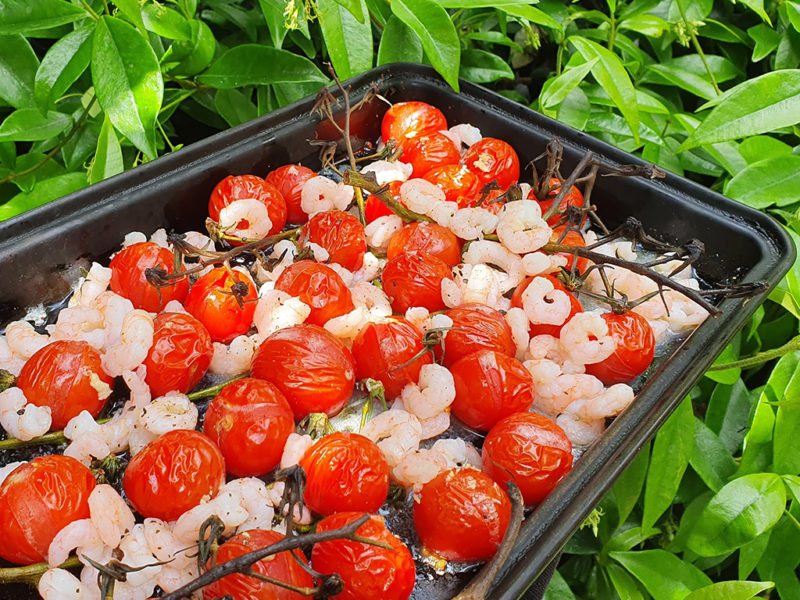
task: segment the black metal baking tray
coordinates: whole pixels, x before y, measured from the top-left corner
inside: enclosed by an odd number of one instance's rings
[[[289,161],[317,165],[316,152],[306,141],[325,136],[326,127],[310,111],[315,99],[309,98],[210,138],[0,224],[0,325],[20,316],[22,307],[61,299],[77,277],[75,269],[65,268],[83,259],[108,255],[119,245],[125,233],[134,230],[150,232],[160,227],[182,230],[202,228],[210,191],[225,175],[251,173],[262,175]],[[755,299],[727,299],[720,304],[721,316],[709,319],[656,368],[631,407],[611,424],[603,438],[587,451],[557,489],[527,518],[513,554],[496,581],[490,599],[509,600],[522,596],[620,474],[769,292],[765,292]],[[676,175],[668,174],[665,179],[603,178],[596,186],[593,198],[605,223],[613,227],[628,216],[638,217],[649,231],[669,242],[680,243],[696,237],[705,242],[707,253],[697,265],[698,274],[707,282],[765,281],[772,289],[794,262],[795,250],[781,227],[768,217]],[[362,96],[371,82],[379,81],[383,95],[391,101],[422,100],[441,108],[451,123],[470,122],[489,135],[506,140],[516,148],[523,165],[541,152],[547,142],[557,136],[564,144],[565,167],[572,168],[587,149],[613,165],[644,161],[475,85],[461,81],[461,94],[456,94],[429,67],[397,63],[370,71],[347,82],[355,99]],[[375,100],[363,110],[358,123],[364,137],[378,138],[384,103]]]

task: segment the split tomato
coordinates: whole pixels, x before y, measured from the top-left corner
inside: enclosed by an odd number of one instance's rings
[[[172,272],[175,267],[175,255],[171,251],[152,242],[139,242],[123,248],[111,259],[109,267],[112,271],[110,285],[112,291],[130,300],[135,308],[157,313],[171,300],[183,302],[189,290],[189,278],[176,279],[167,285],[157,287],[147,280],[146,271],[151,268]]]
[[[222,180],[213,190],[209,200],[208,210],[210,218],[215,221],[219,221],[221,210],[237,200],[250,199],[259,200],[267,209],[267,213],[272,225],[267,235],[272,235],[281,231],[287,222],[287,205],[280,191],[273,185],[260,177],[249,175],[229,176]],[[235,236],[237,230],[249,228],[249,222],[240,222],[237,228],[228,233]]]
[[[549,335],[558,338],[562,327],[577,313],[583,312],[583,307],[578,299],[570,292],[566,288],[562,282],[556,277],[549,275],[539,275],[535,277],[542,277],[548,280],[554,286],[554,291],[558,290],[567,294],[570,304],[570,312],[562,324],[558,325],[537,323],[529,325],[529,334],[531,338],[538,335]],[[511,307],[523,308],[522,295],[534,279],[534,277],[527,277],[515,290],[511,299]],[[545,299],[547,302],[547,295]]]
[[[636,312],[630,311],[623,314],[616,314],[612,312],[600,314],[608,326],[609,332],[613,339],[615,348],[613,354],[599,363],[586,365],[586,372],[598,378],[606,385],[628,382],[642,373],[650,366],[654,357],[655,338],[651,326],[647,320]]]
[[[298,242],[303,246],[313,242],[325,249],[329,254],[329,261],[339,264],[351,271],[356,271],[362,266],[364,254],[367,250],[365,227],[356,217],[346,212],[336,210],[318,213],[312,216],[301,231]]]
[[[186,310],[206,327],[213,341],[228,343],[238,336],[247,332],[251,327],[258,297],[256,288],[251,278],[241,272],[223,267],[217,267],[204,275],[193,284],[185,303]]]
[[[473,173],[477,176],[482,186],[494,181],[503,189],[506,189],[518,181],[520,173],[520,165],[518,157],[515,151],[507,142],[494,138],[485,137],[468,148],[461,162]]]

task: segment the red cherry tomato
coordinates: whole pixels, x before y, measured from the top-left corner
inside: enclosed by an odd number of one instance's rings
[[[337,414],[351,397],[355,383],[355,367],[353,356],[344,344],[326,330],[314,325],[300,325],[282,329],[274,333],[261,343],[254,356],[251,371],[252,376],[269,381],[283,393],[292,408],[295,419],[299,420],[313,412],[323,412],[331,416]]]
[[[389,467],[381,450],[368,438],[359,434],[336,432],[322,438],[307,451],[299,462],[307,476],[304,498],[305,504],[314,512],[324,515],[345,511],[377,512],[386,499],[389,485]]]
[[[286,222],[293,224],[302,224],[308,220],[308,215],[301,209],[301,192],[306,181],[317,175],[313,170],[301,165],[290,164],[278,168],[272,171],[266,176],[265,180],[279,191],[284,199],[287,211]]]
[[[561,201],[558,212],[547,220],[548,225],[555,226],[561,218],[561,214],[565,211],[567,206],[572,205],[578,207],[583,207],[584,201],[583,195],[576,186],[572,186]],[[541,209],[542,215],[545,215],[552,205],[556,196],[560,191],[561,188],[559,179],[552,177],[549,184],[550,189],[547,195],[547,199],[539,201]],[[583,220],[585,223],[585,216]]]
[[[440,166],[459,163],[461,156],[459,150],[449,137],[437,130],[431,130],[422,132],[412,139],[404,143],[404,150],[400,158],[401,161],[413,165],[412,177],[421,177],[434,168]]]
[[[544,416],[529,412],[520,412],[501,419],[488,433],[482,449],[483,472],[494,479],[505,490],[507,481],[511,480],[519,487],[526,505],[530,506],[540,503],[572,468],[572,445],[563,430],[553,421]]]
[[[102,370],[100,355],[87,342],[62,340],[50,343],[35,353],[24,365],[15,383],[24,393],[28,402],[40,406],[51,407],[52,429],[63,429],[70,420],[85,409],[95,418],[105,405],[113,384],[113,379]]]
[[[451,230],[435,223],[421,222],[415,222],[407,225],[392,237],[389,243],[387,251],[387,258],[391,260],[401,253],[409,251],[423,251],[442,260],[447,265],[453,267],[461,262],[461,243]]]
[[[269,236],[281,231],[286,224],[287,216],[287,205],[280,191],[273,185],[254,175],[241,175],[239,176],[228,176],[217,184],[210,197],[208,209],[210,218],[215,221],[219,221],[220,211],[235,201],[245,199],[256,199],[265,205],[272,226],[269,232]],[[230,235],[237,236],[237,231],[250,227],[248,222],[240,222],[236,229],[229,231]]]
[[[299,241],[303,246],[313,241],[329,252],[329,261],[337,263],[352,271],[358,270],[362,265],[363,257],[367,250],[365,227],[356,217],[348,213],[336,210],[314,214],[303,228],[299,237]]]
[[[426,352],[411,362],[411,359],[420,354],[424,347],[421,341],[421,334],[413,325],[401,317],[393,317],[391,321],[380,323],[369,323],[363,327],[354,340],[352,349],[356,364],[356,372],[359,380],[370,378],[380,381],[384,386],[386,397],[392,399],[399,395],[405,385],[418,382],[421,367],[432,362],[431,354]]]
[[[611,312],[600,314],[606,322],[614,342],[615,349],[613,354],[599,363],[586,365],[586,372],[598,378],[606,385],[628,382],[645,371],[653,361],[655,341],[651,326],[645,318],[633,311],[619,315]]]
[[[481,349],[490,349],[514,358],[516,352],[516,346],[513,340],[511,329],[503,315],[498,311],[486,305],[475,303],[461,305],[446,312],[453,322],[452,328],[445,337],[445,348],[443,364],[448,368],[461,359]]]
[[[146,270],[150,268],[162,269],[168,272],[173,272],[175,256],[171,251],[151,242],[140,242],[124,248],[111,259],[109,267],[112,271],[110,285],[112,291],[130,300],[135,308],[157,313],[171,300],[183,302],[189,290],[189,280],[185,278],[177,280],[163,287],[157,287],[147,281]]]
[[[146,369],[146,381],[154,398],[162,396],[171,391],[176,391],[185,394],[197,385],[207,371],[213,356],[213,346],[211,338],[205,326],[192,316],[180,313],[163,313],[155,317],[153,343],[144,362]]]
[[[381,126],[381,134],[384,142],[393,139],[400,145],[404,147],[406,140],[410,140],[426,130],[446,130],[448,126],[444,116],[440,110],[424,102],[412,101],[397,103],[390,107],[384,115]]]
[[[365,218],[368,224],[377,219],[383,216],[389,216],[395,214],[388,207],[372,194],[367,197],[365,204]],[[390,181],[388,191],[397,202],[404,205],[400,197],[400,188],[403,182],[401,181]]]
[[[205,326],[213,341],[228,343],[238,336],[247,332],[251,327],[256,306],[257,291],[250,277],[238,271],[231,271],[223,267],[216,267],[195,282],[186,298],[185,309]],[[236,295],[237,291],[242,291],[240,305]]]
[[[550,241],[553,243],[576,247],[585,247],[585,241],[581,233],[575,230],[571,229],[565,232],[565,226],[559,226],[554,229]],[[586,258],[578,257],[570,253],[563,252],[558,254],[564,256],[568,261],[566,268],[571,270],[574,264],[579,273],[583,273],[588,267],[589,262]]]
[[[425,549],[448,560],[467,561],[486,560],[495,554],[510,521],[511,503],[503,489],[489,477],[471,467],[444,471],[424,485],[420,494],[413,507],[413,516],[418,535]]]
[[[304,600],[308,597],[282,587],[239,573],[227,576],[208,585],[203,588],[203,600],[212,600],[230,595],[233,600]],[[307,561],[300,550],[281,552],[256,562],[251,567],[255,572],[300,588],[311,588],[314,584],[311,575],[301,566],[300,562],[307,565]],[[216,564],[219,565],[247,553],[278,543],[284,536],[276,532],[255,529],[239,533],[219,547],[216,557]],[[214,566],[209,562],[207,568]]]
[[[381,279],[384,291],[390,299],[393,310],[397,313],[404,313],[409,308],[419,306],[427,308],[431,313],[445,308],[441,292],[441,281],[446,278],[453,279],[451,268],[443,261],[437,257],[421,251],[412,251],[398,254],[385,265]]]
[[[456,202],[460,208],[473,207],[480,197],[480,191],[482,186],[478,177],[463,165],[452,164],[434,168],[425,174],[422,178],[434,184],[445,192],[445,201]]]
[[[504,141],[498,139],[485,137],[471,146],[466,152],[461,162],[478,177],[482,185],[495,181],[501,188],[506,189],[519,180],[520,166],[518,156],[512,147]]]
[[[529,324],[529,335],[532,337],[539,335],[549,335],[558,338],[562,327],[567,322],[577,313],[583,312],[583,307],[580,302],[564,285],[558,278],[548,275],[539,275],[552,283],[555,290],[561,291],[567,294],[570,302],[570,312],[562,325],[544,324]],[[535,277],[527,277],[515,290],[511,299],[511,307],[523,308],[522,299],[522,295]]]
[[[73,458],[60,455],[48,455],[35,458],[19,466],[10,473],[0,487],[0,557],[15,564],[27,565],[47,560],[49,546],[59,531],[74,521],[89,517],[88,499],[97,482],[89,469]]]
[[[514,413],[528,410],[534,400],[534,389],[531,375],[523,365],[514,358],[492,350],[484,349],[469,355],[453,364],[450,369],[453,376],[456,390],[456,397],[452,405],[453,414],[470,427],[480,431],[487,431],[502,418]]]
[[[312,309],[306,322],[312,324],[323,326],[328,320],[346,314],[354,309],[351,293],[342,279],[334,270],[327,266],[310,260],[301,260],[287,267],[281,274],[275,284],[275,289],[283,291],[294,297],[298,298]]]
[[[269,472],[279,464],[286,440],[295,427],[292,409],[283,394],[272,384],[261,379],[245,378],[228,385],[211,401],[205,414],[203,430],[220,448],[228,472],[238,477],[257,476]]]
[[[317,543],[312,550],[312,567],[323,574],[338,573],[344,582],[344,591],[334,597],[338,600],[408,600],[414,587],[416,573],[413,559],[407,547],[387,529],[381,516],[370,515],[369,520],[355,531],[358,536],[391,546],[391,550],[377,546],[343,539]],[[317,524],[317,533],[340,528],[361,517],[364,513],[344,512],[328,516]]]
[[[153,517],[168,521],[172,521],[201,502],[204,497],[211,498],[217,494],[225,481],[225,464],[220,450],[208,436],[193,430],[172,430],[147,445],[131,459],[125,471],[123,482],[124,492],[136,511],[146,517]]]

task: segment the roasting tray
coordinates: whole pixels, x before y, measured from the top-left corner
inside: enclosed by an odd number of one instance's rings
[[[9,220],[0,223],[0,327],[23,314],[22,308],[63,298],[80,273],[74,266],[96,257],[109,256],[129,230],[150,233],[161,226],[179,231],[203,228],[209,194],[217,182],[229,174],[265,174],[274,168],[292,161],[318,167],[317,150],[306,141],[329,136],[333,129],[309,113],[315,98],[308,98]],[[612,423],[603,438],[588,450],[554,492],[525,521],[516,548],[497,579],[489,597],[493,600],[539,597],[538,585],[526,592],[605,493],[767,295],[768,291],[753,299],[727,299],[720,304],[721,316],[707,320],[667,358],[658,363],[632,406]],[[632,215],[642,221],[648,230],[668,242],[681,243],[695,237],[706,243],[706,256],[696,264],[699,276],[709,283],[766,281],[772,290],[792,264],[796,253],[785,231],[769,217],[678,176],[669,173],[664,180],[611,177],[599,179],[592,199],[610,228]],[[424,100],[441,109],[450,123],[468,122],[480,128],[483,134],[508,141],[516,149],[523,165],[539,154],[554,136],[563,141],[566,174],[588,149],[609,163],[644,163],[640,159],[480,87],[462,81],[458,95],[428,66],[396,64],[375,69],[348,81],[354,100],[362,97],[371,82],[379,81],[383,95],[391,101]],[[377,99],[366,106],[354,121],[354,134],[376,140],[385,104]]]

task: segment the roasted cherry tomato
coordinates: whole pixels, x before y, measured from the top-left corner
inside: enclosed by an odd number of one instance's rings
[[[367,198],[365,204],[365,219],[368,224],[377,219],[383,216],[389,216],[394,214],[389,207],[388,207],[371,193]],[[403,182],[401,181],[390,181],[388,191],[398,203],[403,204],[400,195],[400,188]]]
[[[69,421],[85,409],[95,418],[106,404],[106,399],[110,396],[113,379],[102,370],[100,354],[86,342],[61,340],[50,343],[39,350],[25,363],[15,383],[24,393],[28,402],[40,406],[51,407],[52,429],[63,429]]]
[[[238,477],[258,476],[269,472],[279,464],[286,440],[295,427],[292,409],[283,394],[272,384],[261,379],[244,378],[225,386],[209,405],[204,420],[203,430],[220,448],[228,472]]]
[[[312,550],[312,567],[322,574],[339,573],[344,583],[344,590],[334,597],[338,600],[408,600],[414,587],[416,573],[413,559],[407,547],[386,528],[382,517],[370,515],[369,520],[355,531],[357,535],[390,546],[391,550],[377,546],[344,539],[338,539],[317,543]],[[317,524],[317,532],[324,532],[343,527],[361,517],[365,513],[353,512],[342,512],[327,517]]]
[[[540,503],[572,468],[572,445],[563,430],[552,420],[544,416],[530,412],[521,412],[507,416],[495,424],[487,435],[482,450],[483,472],[494,479],[505,490],[507,481],[511,480],[519,487],[526,505],[530,506]]]
[[[529,334],[531,338],[537,335],[549,335],[558,338],[562,327],[577,313],[583,312],[583,308],[580,302],[572,293],[567,290],[562,282],[558,278],[548,275],[540,275],[536,277],[541,277],[546,279],[554,286],[554,291],[558,290],[567,294],[570,305],[570,312],[561,324],[541,324],[543,323],[530,324],[529,329]],[[527,277],[515,290],[511,299],[511,307],[523,308],[522,297],[524,292],[535,278],[533,277]],[[546,302],[548,297],[545,296]]]
[[[223,267],[216,267],[195,282],[186,298],[185,309],[205,326],[213,341],[227,343],[248,331],[252,324],[258,296],[254,283],[250,277],[236,270],[232,271]]]
[[[391,260],[401,253],[409,251],[423,251],[442,260],[447,265],[453,267],[461,262],[461,244],[459,240],[451,230],[435,223],[421,222],[414,222],[405,226],[391,238],[387,251],[387,258]]]
[[[225,463],[220,450],[208,436],[193,430],[172,430],[147,445],[131,459],[125,471],[123,482],[124,492],[136,511],[145,517],[152,517],[171,522],[206,498],[215,497],[225,481]]]
[[[217,598],[229,597],[233,600],[304,600],[308,597],[288,589],[239,573],[227,576],[208,585],[203,588],[203,600],[213,600]],[[307,561],[300,550],[280,552],[254,563],[251,568],[255,572],[300,588],[313,588],[313,579],[300,563],[307,565]],[[282,540],[284,536],[274,531],[253,529],[238,534],[220,546],[216,556],[216,564],[219,565],[247,553],[270,546]],[[208,569],[213,566],[209,560]]]
[[[19,466],[10,473],[0,487],[0,557],[15,564],[26,565],[47,560],[49,546],[59,531],[74,521],[90,517],[88,499],[97,482],[89,469],[73,458],[60,455],[48,455],[35,458]]]
[[[459,208],[473,207],[480,197],[481,183],[478,177],[463,165],[452,164],[434,168],[426,173],[422,178],[434,184],[444,192],[446,201],[458,203]]]
[[[310,260],[301,260],[287,267],[281,274],[275,284],[275,289],[283,291],[294,297],[298,298],[312,309],[306,322],[312,324],[323,326],[328,320],[346,314],[354,309],[351,293],[342,279],[334,270],[327,266]]]
[[[307,475],[304,497],[305,504],[314,512],[324,515],[345,511],[355,511],[377,512],[386,499],[389,485],[389,467],[382,452],[375,443],[365,436],[353,433],[336,432],[320,439],[307,451],[299,463]]]
[[[615,349],[613,354],[599,363],[586,365],[586,372],[598,378],[606,385],[628,382],[645,371],[653,361],[655,341],[654,335],[651,327],[647,320],[636,312],[630,311],[623,314],[605,313],[600,315],[606,322],[614,342]]]
[[[387,399],[394,399],[408,383],[418,383],[421,367],[432,362],[430,352],[421,353],[424,349],[419,331],[410,323],[401,317],[393,317],[391,321],[380,323],[371,322],[364,326],[354,340],[352,349],[356,364],[356,372],[359,380],[371,378],[383,383]]]
[[[464,357],[450,367],[454,379],[456,394],[452,407],[453,414],[470,427],[480,431],[487,431],[502,418],[514,413],[528,410],[534,399],[534,388],[531,375],[523,365],[514,358],[489,349],[484,349]]]
[[[471,146],[466,152],[463,158],[462,163],[479,178],[482,185],[495,181],[503,190],[518,182],[520,171],[520,164],[517,154],[509,144],[499,139],[485,137]]]
[[[500,312],[484,304],[472,303],[462,305],[450,310],[445,314],[453,320],[452,329],[448,330],[445,340],[445,347],[443,364],[449,368],[459,360],[479,350],[486,349],[494,350],[507,356],[514,357],[516,353],[516,347],[509,324]]]
[[[565,226],[559,226],[554,229],[550,242],[558,244],[576,247],[585,247],[585,241],[581,233],[573,229],[567,230]],[[589,262],[586,258],[580,257],[570,253],[563,252],[558,254],[564,256],[568,261],[566,268],[571,270],[574,265],[579,273],[583,273],[588,267]]]
[[[146,270],[152,268],[172,272],[174,268],[175,256],[171,251],[151,242],[143,242],[133,244],[121,250],[111,259],[109,267],[112,271],[110,285],[112,291],[130,300],[135,308],[157,313],[171,300],[183,302],[189,290],[189,282],[187,278],[177,279],[168,285],[156,287],[147,280]]]
[[[317,175],[313,170],[301,165],[290,164],[278,168],[272,171],[266,176],[265,180],[280,192],[285,202],[287,211],[286,222],[292,224],[302,224],[308,220],[308,215],[301,209],[301,191],[307,180]]]
[[[229,176],[222,180],[214,189],[210,197],[208,209],[210,218],[215,221],[219,221],[221,210],[235,201],[245,199],[256,199],[265,205],[272,226],[269,231],[269,236],[281,231],[286,224],[287,216],[287,207],[286,202],[281,193],[275,186],[254,175],[241,175],[239,176]],[[227,233],[236,237],[238,230],[243,230],[249,227],[249,223],[243,221],[238,224],[236,228]]]
[[[421,177],[436,167],[452,164],[458,164],[461,158],[460,151],[449,137],[437,130],[430,130],[421,133],[412,139],[405,142],[403,146],[404,150],[400,158],[401,161],[413,165],[412,177]]]
[[[146,381],[154,398],[162,396],[171,391],[175,391],[185,394],[197,385],[207,371],[213,356],[213,343],[206,327],[199,321],[190,315],[179,313],[163,313],[155,317],[153,343],[143,364],[147,367]]]
[[[409,307],[425,307],[431,312],[446,308],[441,293],[441,281],[446,278],[453,279],[451,268],[443,261],[437,257],[421,251],[412,251],[398,254],[385,265],[381,279],[384,291],[390,299],[393,310],[397,313],[403,314]]]
[[[363,257],[367,250],[365,227],[356,217],[346,212],[336,210],[314,214],[300,232],[299,241],[303,246],[310,242],[317,244],[329,252],[329,261],[337,263],[351,271],[357,271],[362,265]]]
[[[415,137],[424,131],[431,130],[439,131],[448,129],[446,120],[442,112],[429,104],[412,100],[411,102],[399,102],[390,107],[384,115],[381,126],[381,134],[384,142],[393,139],[401,146],[405,146],[406,141]]]
[[[314,325],[300,325],[282,329],[274,333],[261,343],[254,356],[251,371],[252,376],[272,382],[283,394],[292,408],[296,421],[314,412],[323,412],[331,416],[337,414],[351,397],[355,383],[355,367],[353,356],[344,344],[326,330]]]
[[[420,494],[414,503],[413,512],[414,523],[423,546],[428,551],[449,560],[463,561],[486,560],[495,554],[510,521],[511,504],[507,495],[499,485],[486,475],[472,468],[459,468],[443,472],[424,485]]]
[[[583,195],[576,186],[572,186],[562,200],[559,207],[559,211],[547,220],[548,225],[555,226],[559,221],[563,212],[565,211],[567,206],[572,205],[578,207],[583,207],[584,201]],[[552,205],[561,188],[559,179],[552,177],[549,184],[550,188],[547,195],[547,199],[539,201],[541,209],[542,215],[545,215]],[[585,223],[585,216],[583,220]]]

